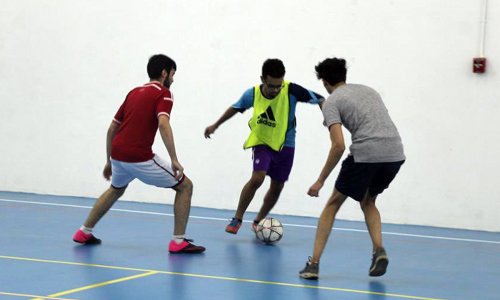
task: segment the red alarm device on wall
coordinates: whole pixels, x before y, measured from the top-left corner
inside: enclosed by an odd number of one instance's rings
[[[482,57],[476,57],[478,58],[473,58],[473,72],[476,73],[485,73],[486,69],[486,58]]]

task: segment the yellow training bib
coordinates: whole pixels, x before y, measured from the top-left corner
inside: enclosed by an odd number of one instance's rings
[[[276,97],[272,99],[268,99],[263,96],[259,85],[254,87],[254,93],[253,116],[249,123],[251,130],[250,134],[244,145],[244,149],[246,149],[258,145],[266,145],[276,151],[280,151],[284,145],[286,134],[288,128],[289,106],[289,82],[284,81],[284,86]]]

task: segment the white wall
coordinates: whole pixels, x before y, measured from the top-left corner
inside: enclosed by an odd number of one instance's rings
[[[314,77],[314,64],[329,56],[345,57],[349,63],[348,81],[370,85],[380,91],[403,138],[408,159],[392,187],[382,195],[379,202],[384,222],[427,225],[499,231],[500,189],[497,172],[500,168],[500,83],[499,1],[489,1],[486,47],[488,70],[484,75],[472,74],[471,59],[479,53],[481,1],[472,0],[412,1],[375,0],[371,1],[296,0],[256,1],[203,0],[181,1],[122,1],[2,0],[0,7],[0,190],[97,197],[108,185],[99,175],[105,160],[105,133],[111,119],[129,89],[146,81],[145,65],[150,54],[162,52],[172,56],[179,64],[173,88],[175,99],[172,121],[180,160],[195,183],[194,205],[235,210],[241,188],[251,174],[251,154],[241,149],[248,132],[246,123],[252,113],[238,115],[222,126],[210,141],[203,138],[203,129],[211,123],[250,86],[258,83],[262,61],[271,56],[284,59],[288,79],[324,94],[323,86]],[[275,213],[318,216],[332,188],[338,167],[318,200],[304,194],[316,178],[325,160],[329,146],[327,131],[321,125],[321,114],[315,106],[300,105],[297,112],[298,130],[296,158],[291,177],[276,208]],[[131,185],[124,199],[172,203],[173,193],[137,183]],[[339,218],[361,220],[363,215],[352,200],[340,211]],[[264,192],[262,188],[249,209],[258,210]],[[158,137],[155,149],[162,157],[167,154]]]

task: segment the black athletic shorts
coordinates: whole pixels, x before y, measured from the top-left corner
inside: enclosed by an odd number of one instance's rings
[[[354,157],[350,155],[343,161],[341,169],[335,184],[335,188],[341,193],[350,197],[357,201],[361,202],[367,190],[370,196],[375,196],[383,192],[389,185],[395,177],[404,161],[376,163],[358,163],[354,162]]]

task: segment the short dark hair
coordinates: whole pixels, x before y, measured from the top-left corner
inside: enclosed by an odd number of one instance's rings
[[[332,57],[334,58],[328,58],[319,63],[315,67],[316,74],[318,79],[322,79],[329,83],[330,85],[334,85],[340,82],[346,82],[346,75],[347,71],[346,66],[346,61],[341,58]]]
[[[270,76],[274,78],[280,78],[284,77],[285,73],[285,68],[283,62],[280,60],[275,58],[273,59],[268,59],[263,63],[262,70],[262,77],[265,78],[269,75]]]
[[[171,70],[176,70],[176,64],[174,60],[167,56],[163,54],[157,54],[150,57],[147,66],[147,71],[150,79],[156,79],[160,77],[163,70],[165,70],[168,72],[173,71]]]

